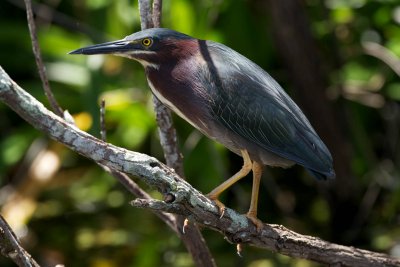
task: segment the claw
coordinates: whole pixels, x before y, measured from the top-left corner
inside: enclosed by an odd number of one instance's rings
[[[185,218],[184,223],[183,221],[182,232],[184,234],[186,234],[186,229],[189,225],[189,221],[188,218]]]
[[[223,218],[224,214],[226,210],[226,209],[225,205],[216,198],[212,197],[213,196],[208,196],[209,200],[210,199],[218,206],[220,215],[220,219]]]
[[[243,249],[241,242],[240,244],[239,242],[236,246],[237,251],[237,255],[240,257],[242,257],[241,251],[242,253]]]
[[[257,232],[260,232],[264,226],[264,223],[256,217],[256,216],[249,212],[249,213],[246,214],[246,217],[256,226]]]

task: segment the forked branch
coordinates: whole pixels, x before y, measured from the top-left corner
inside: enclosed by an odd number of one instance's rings
[[[193,222],[215,230],[221,232],[230,242],[247,244],[297,258],[303,258],[334,266],[400,266],[400,260],[391,258],[387,255],[335,244],[324,241],[318,238],[299,234],[279,225],[265,224],[263,229],[259,233],[253,224],[249,222],[247,218],[230,209],[225,212],[224,217],[220,218],[218,210],[214,203],[178,176],[173,170],[154,158],[144,154],[126,150],[104,142],[75,127],[45,108],[43,105],[12,81],[0,66],[0,100],[16,112],[29,123],[42,132],[76,152],[114,170],[120,171],[132,176],[137,177],[149,185],[155,187],[163,194],[168,197],[168,201],[146,200],[137,200],[133,202],[135,206],[185,215]]]

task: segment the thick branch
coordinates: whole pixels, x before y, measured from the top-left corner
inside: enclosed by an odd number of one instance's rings
[[[99,164],[103,169],[115,178],[131,193],[135,196],[141,199],[150,200],[152,199],[150,195],[149,195],[142,189],[133,181],[132,181],[128,175],[120,171],[117,171],[113,169],[111,169],[101,164]],[[176,220],[173,214],[171,214],[161,211],[157,211],[153,210],[154,214],[158,217],[165,223],[174,231],[179,235],[180,234],[178,229],[176,229]]]
[[[168,203],[154,200],[138,200],[134,202],[135,206],[176,213],[186,215],[191,221],[201,224],[224,234],[230,242],[248,244],[297,258],[303,258],[326,264],[338,266],[400,266],[400,260],[391,258],[384,254],[376,253],[351,247],[343,246],[327,242],[315,237],[307,236],[296,233],[282,226],[265,224],[262,230],[258,232],[253,224],[248,221],[247,217],[241,215],[230,209],[226,210],[222,219],[215,204],[181,178],[171,169],[152,157],[139,153],[126,150],[104,142],[80,130],[73,125],[69,124],[48,110],[40,103],[11,80],[0,66],[0,99],[23,118],[36,128],[80,154],[110,168],[138,177],[147,184],[156,187],[162,194],[171,196]]]

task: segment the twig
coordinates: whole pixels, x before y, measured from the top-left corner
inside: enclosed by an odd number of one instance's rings
[[[162,8],[162,0],[153,0],[153,6],[152,8],[153,12],[152,17],[153,25],[155,28],[159,28],[161,26]]]
[[[371,42],[362,42],[362,46],[364,50],[365,53],[369,55],[377,58],[384,62],[386,64],[400,77],[400,59],[391,51],[385,47],[377,43]]]
[[[106,100],[102,99],[100,105],[100,132],[101,140],[105,142],[107,141],[107,135],[105,123],[105,101]]]
[[[315,237],[298,234],[282,226],[265,224],[259,233],[254,225],[250,223],[246,216],[241,215],[230,209],[226,210],[224,217],[220,219],[218,207],[211,201],[181,178],[171,169],[152,157],[140,153],[134,152],[108,144],[80,130],[76,127],[66,122],[48,110],[39,102],[11,80],[0,66],[0,100],[7,105],[33,126],[78,153],[110,168],[138,177],[147,184],[156,187],[162,194],[175,196],[170,203],[154,200],[137,200],[134,205],[169,212],[176,212],[188,216],[190,220],[223,233],[232,243],[245,243],[297,258],[303,258],[330,265],[359,267],[374,266],[400,266],[400,259],[391,258],[387,255],[335,244],[327,242]]]
[[[160,131],[160,142],[163,147],[167,165],[171,167],[182,177],[184,177],[183,163],[183,159],[179,149],[176,130],[173,125],[172,116],[170,110],[164,105],[155,97],[154,97],[153,101],[156,112],[158,122]],[[154,27],[161,27],[162,5],[162,0],[153,0],[153,10],[152,19]]]
[[[19,243],[18,239],[14,233],[11,228],[2,216],[0,214],[0,251],[4,256],[12,259],[18,266],[23,267],[41,267],[37,263],[31,256],[30,254],[26,252],[22,246]]]
[[[184,177],[183,165],[181,153],[180,154],[179,150],[176,131],[173,125],[172,116],[170,110],[164,105],[153,95],[153,100],[154,108],[159,129],[160,141],[164,151],[164,155],[166,160],[167,165],[171,167],[182,177]],[[153,13],[151,16],[150,9],[150,4],[148,0],[139,0],[139,5],[141,20],[141,26],[142,30],[152,27],[160,27],[161,16],[162,0],[155,0],[153,3]]]
[[[184,178],[183,162],[182,156],[179,150],[176,130],[173,125],[172,115],[169,109],[163,104],[154,96],[153,101],[154,108],[156,112],[156,117],[159,129],[160,142],[163,148],[166,161],[166,164],[175,170],[180,176]]]
[[[53,111],[59,116],[63,118],[63,111],[57,102],[51,90],[42,59],[41,52],[37,39],[37,35],[35,23],[33,18],[32,5],[30,0],[25,0],[26,10],[27,14],[27,18],[29,30],[32,42],[32,47],[39,73],[47,99],[48,99]]]
[[[53,24],[58,25],[72,32],[76,32],[81,33],[86,36],[90,39],[100,43],[111,38],[108,38],[104,33],[85,23],[76,20],[76,18],[71,17],[55,9],[48,5],[34,2],[32,4],[32,11],[35,16]],[[26,10],[26,7],[23,0],[7,0],[8,2],[17,7]]]
[[[172,116],[170,110],[164,105],[153,95],[153,103],[157,121],[159,128],[160,142],[163,148],[166,161],[167,165],[171,167],[182,177],[184,177],[183,165],[181,153],[179,151],[176,131],[173,125]],[[142,30],[153,27],[160,27],[161,20],[162,6],[162,0],[153,0],[153,13],[150,12],[150,0],[139,0],[139,7],[141,19],[141,26]]]
[[[183,160],[182,156],[179,149],[176,130],[173,125],[172,115],[169,109],[163,104],[154,96],[153,101],[154,108],[156,112],[156,118],[159,126],[159,130],[160,142],[163,148],[166,161],[167,165],[171,167],[182,177],[184,177]],[[162,4],[162,0],[153,0],[153,8],[152,21],[154,27],[161,27]]]
[[[139,10],[141,21],[141,28],[142,30],[153,27],[153,23],[151,14],[150,9],[150,0],[138,0],[139,6]]]

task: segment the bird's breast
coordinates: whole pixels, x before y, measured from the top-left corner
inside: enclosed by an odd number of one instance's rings
[[[198,85],[193,71],[191,71],[187,65],[182,64],[168,67],[160,67],[159,69],[151,68],[146,68],[146,72],[149,86],[154,95],[164,104],[179,116],[187,121],[196,128],[207,135],[210,135],[208,124],[209,118],[209,112],[207,106],[207,101],[204,95],[204,88]]]

